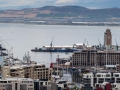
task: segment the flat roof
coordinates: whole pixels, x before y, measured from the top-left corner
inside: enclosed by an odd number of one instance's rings
[[[21,69],[25,67],[38,66],[44,66],[46,64],[33,64],[29,65],[23,65],[13,66],[9,68],[12,69],[17,69],[20,68],[18,69],[22,68]]]
[[[5,79],[1,79],[1,81],[7,80],[8,81],[16,81],[14,80],[23,81],[34,81],[30,78],[3,78]]]
[[[72,46],[51,46],[54,47],[74,47]],[[45,47],[52,47],[50,46],[42,46]]]
[[[105,65],[105,67],[116,67],[116,65]]]

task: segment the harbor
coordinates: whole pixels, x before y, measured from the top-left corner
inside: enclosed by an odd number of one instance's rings
[[[120,26],[120,9],[119,0],[18,0],[20,1],[14,0],[1,0],[0,3],[0,90],[120,90]]]
[[[78,48],[76,47],[78,46],[73,46],[75,45],[71,46],[44,46],[41,48],[37,48],[36,46],[36,48],[31,50],[31,51],[36,52],[62,52],[66,53],[69,52],[80,51],[82,49]]]
[[[66,53],[70,52],[79,51],[83,48],[81,48],[83,44],[73,44],[73,46],[53,46],[53,38],[54,38],[53,36],[50,46],[44,46],[41,48],[39,48],[35,47],[35,49],[31,49],[31,51],[36,52],[62,52]]]
[[[73,44],[69,44],[69,43],[66,45],[74,45],[75,50],[76,49],[80,49],[78,51],[68,52],[67,53],[58,51],[54,52],[32,52],[30,46],[28,53],[24,52],[21,59],[17,56],[17,51],[14,55],[15,49],[15,47],[10,47],[11,45],[12,44],[6,43],[4,39],[0,39],[2,40],[2,43],[4,41],[7,45],[3,45],[3,43],[1,45],[1,56],[3,57],[7,57],[9,58],[4,58],[4,62],[0,64],[3,66],[2,70],[2,74],[3,74],[1,78],[4,76],[4,77],[7,82],[13,78],[13,77],[18,78],[23,78],[18,81],[22,80],[26,82],[24,78],[32,78],[33,81],[36,88],[38,83],[47,83],[45,84],[41,84],[41,90],[45,90],[43,89],[44,87],[47,89],[52,90],[51,87],[53,88],[56,84],[58,87],[56,88],[60,88],[64,90],[76,88],[79,89],[87,90],[91,88],[91,90],[93,90],[93,86],[95,89],[100,88],[105,88],[104,86],[109,84],[112,88],[114,90],[114,88],[118,88],[119,89],[117,82],[119,81],[119,78],[115,77],[116,74],[119,74],[119,55],[120,57],[119,48],[119,44],[118,39],[116,36],[114,41],[114,34],[112,30],[108,29],[104,29],[104,32],[102,32],[103,43],[102,45],[101,40],[98,36],[96,39],[98,43],[99,44],[89,44],[90,42],[86,41],[88,40],[84,38],[83,43]],[[111,84],[105,80],[100,83],[98,83],[99,81],[99,77],[97,83],[92,83],[93,78],[97,79],[97,74],[102,74],[106,75],[107,73],[111,75],[110,80],[114,77],[114,81],[116,81]],[[46,46],[44,47],[52,49],[56,47],[55,45],[61,45],[54,42],[56,41],[52,42],[50,45],[52,46]],[[10,50],[9,50],[4,46],[7,46],[9,44]],[[25,44],[26,48],[22,49],[26,51],[28,45]],[[105,37],[109,37],[107,41],[106,41]],[[72,46],[68,46],[66,47],[73,48],[73,46]],[[107,78],[101,76],[100,78],[102,78],[106,79]],[[37,46],[37,44],[35,43],[33,47]],[[42,42],[40,46],[37,47],[41,47],[43,44]],[[1,79],[1,83],[4,80],[2,79]],[[23,40],[27,41],[26,40],[25,37]],[[20,37],[19,41],[19,43],[21,39]],[[114,43],[112,45],[112,42],[116,42]],[[18,47],[22,46],[22,42],[20,46]],[[20,49],[19,49],[20,52],[22,50]],[[28,87],[31,88],[33,89],[33,87]],[[96,73],[95,77],[94,73]],[[114,75],[112,76],[112,72]],[[14,79],[14,81],[16,80],[18,79]],[[30,80],[31,83],[31,79],[27,79]],[[46,45],[49,45],[49,41],[48,44]],[[91,81],[87,80],[90,79]],[[10,42],[10,40],[7,41]],[[106,44],[109,43],[109,45]],[[37,90],[37,89],[38,88],[34,89]],[[110,36],[105,36],[108,35]],[[112,86],[115,85],[117,86]]]

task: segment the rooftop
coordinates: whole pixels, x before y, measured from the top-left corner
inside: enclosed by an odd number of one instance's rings
[[[1,79],[1,80],[14,81],[34,81],[30,78],[3,78],[5,79]]]
[[[10,67],[10,69],[15,69],[27,67],[36,66],[44,66],[46,64],[32,64],[30,65],[19,65]]]

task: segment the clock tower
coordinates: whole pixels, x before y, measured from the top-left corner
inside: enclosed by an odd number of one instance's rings
[[[112,37],[110,29],[106,29],[106,32],[104,34],[104,44],[109,50],[112,44]]]

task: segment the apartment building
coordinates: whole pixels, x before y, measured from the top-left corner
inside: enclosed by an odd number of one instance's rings
[[[82,82],[86,88],[88,86],[91,87],[102,87],[103,89],[104,90],[120,90],[120,73],[108,72],[104,73],[106,72],[103,73],[100,72],[96,73],[91,73],[83,74],[83,78],[81,79],[83,80]],[[106,88],[105,85],[110,83],[111,85],[111,89],[104,89]]]
[[[105,51],[107,50],[103,51],[91,50],[83,50],[80,52],[74,52],[72,56],[72,60],[71,65],[74,67],[78,67],[85,66],[83,67],[90,66],[100,66],[109,65],[113,65],[120,64],[120,52],[113,50],[109,50]]]
[[[5,79],[1,79],[0,82],[0,90],[34,90],[34,83],[32,79],[28,78],[3,78]]]
[[[34,80],[39,79],[46,79],[51,80],[52,68],[46,68],[44,64],[43,65],[31,64],[32,65],[27,65],[15,66],[9,67],[11,66],[3,66],[2,69],[2,74],[3,78],[9,78],[7,77],[11,78],[13,77],[26,78],[30,78]]]

